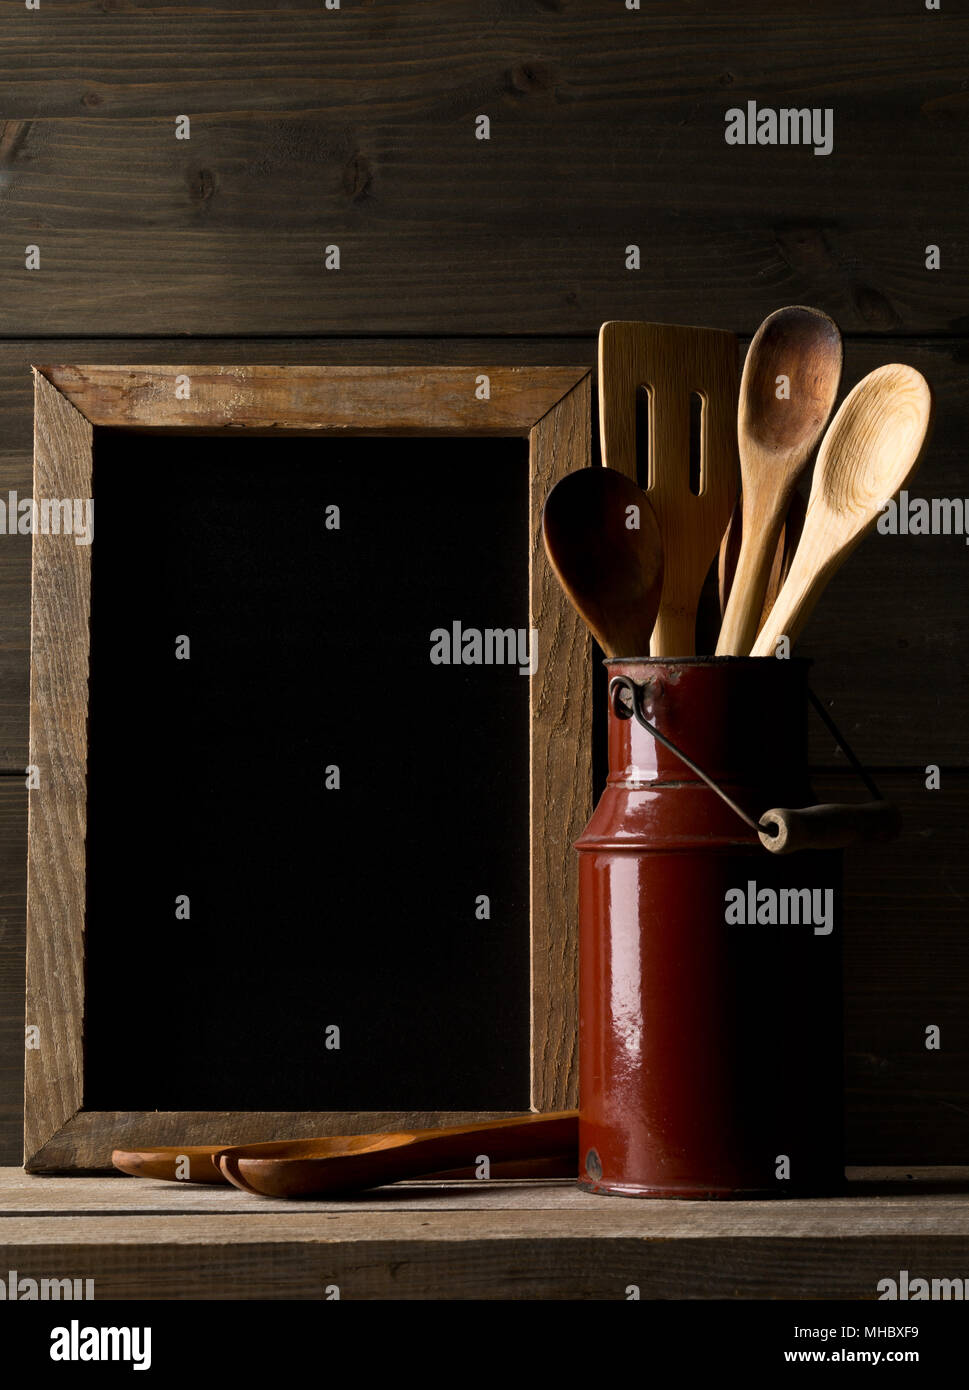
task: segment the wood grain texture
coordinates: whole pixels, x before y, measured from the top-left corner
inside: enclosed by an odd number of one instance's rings
[[[419,1223],[412,1218],[389,1225],[385,1216],[371,1222],[370,1239],[361,1242],[359,1228],[325,1227],[326,1217],[261,1220],[258,1236],[250,1219],[194,1217],[194,1240],[176,1240],[158,1230],[159,1218],[30,1218],[0,1225],[0,1235],[12,1269],[42,1278],[49,1269],[70,1270],[72,1278],[94,1278],[96,1300],[323,1300],[327,1286],[337,1285],[342,1300],[521,1300],[623,1301],[629,1284],[639,1285],[640,1299],[822,1299],[875,1301],[879,1281],[904,1269],[932,1272],[964,1269],[969,1237],[910,1231],[890,1238],[877,1234],[852,1240],[839,1233],[822,1238],[721,1238],[702,1242],[607,1234],[590,1213],[579,1235],[570,1231],[550,1239],[547,1218],[516,1223],[520,1231],[495,1234],[492,1213],[464,1223],[458,1234],[436,1238],[432,1212]]]
[[[166,1186],[152,1208],[144,1190],[155,1185],[122,1179],[32,1179],[0,1172],[0,1241],[19,1274],[39,1278],[53,1269],[95,1281],[95,1299],[322,1299],[326,1284],[338,1284],[341,1299],[626,1299],[628,1283],[639,1284],[641,1298],[805,1298],[876,1299],[878,1281],[901,1268],[928,1275],[961,1270],[969,1253],[965,1170],[958,1180],[941,1178],[935,1191],[906,1192],[904,1182],[887,1188],[871,1170],[839,1201],[695,1203],[590,1198],[570,1185],[470,1183],[443,1189],[431,1184],[400,1185],[344,1203],[301,1202],[298,1210],[241,1193]]]
[[[111,1153],[116,1147],[131,1150],[183,1142],[188,1145],[242,1144],[346,1134],[364,1134],[468,1124],[508,1118],[517,1112],[479,1111],[243,1111],[140,1111],[132,1112],[79,1110],[40,1150],[32,1154],[26,1170],[34,1175],[78,1171],[112,1173]]]
[[[530,814],[532,845],[531,915],[532,921],[532,1106],[540,1110],[573,1108],[577,1103],[578,865],[571,847],[592,812],[592,746],[588,734],[592,717],[591,639],[554,577],[541,540],[541,512],[547,492],[566,472],[591,464],[591,373],[587,375],[556,408],[535,425],[531,438],[532,457],[540,463],[530,471],[530,624],[539,634],[539,666],[530,683],[532,731]]]
[[[23,1145],[24,1045],[24,993],[26,902],[27,793],[24,776],[0,777],[0,1163],[20,1162]]]
[[[541,520],[543,541],[548,559],[564,593],[607,657],[648,654],[663,583],[663,550],[656,517],[642,489],[629,478],[606,466],[579,470],[561,480],[546,497]],[[637,526],[628,525],[633,515]]]
[[[956,250],[966,236],[963,61],[969,21],[950,6],[938,14],[895,0],[864,16],[829,0],[807,12],[798,0],[758,1],[728,19],[703,4],[663,3],[634,14],[612,0],[550,5],[533,0],[490,0],[483,13],[456,0],[388,0],[327,14],[311,0],[281,8],[223,0],[202,7],[131,2],[117,9],[90,1],[7,14],[0,23],[0,72],[9,119],[0,138],[4,183],[0,330],[9,333],[521,333],[587,333],[607,318],[667,319],[748,331],[781,302],[819,304],[851,332],[963,332],[969,301]],[[726,145],[724,112],[752,98],[762,105],[834,110],[834,151]],[[340,272],[322,271],[322,247],[336,243],[343,253]],[[943,243],[942,271],[925,271],[925,245]],[[41,270],[23,269],[27,244],[41,245]],[[177,114],[191,116],[191,140],[175,140]],[[640,246],[642,270],[625,269],[628,245]],[[491,117],[491,139],[475,139],[477,115]],[[894,219],[887,235],[881,209],[890,187]]]
[[[588,661],[564,669],[556,653],[574,654],[576,619],[560,594],[550,597],[537,523],[545,493],[565,471],[590,465],[591,374],[558,368],[203,368],[186,401],[176,395],[176,372],[168,368],[46,368],[36,370],[35,498],[92,496],[92,420],[105,428],[163,424],[170,429],[364,433],[527,434],[530,442],[530,502],[528,554],[531,625],[538,633],[539,665],[531,680],[531,930],[532,1108],[561,1110],[575,1104],[576,882],[562,872],[562,860],[571,863],[570,845],[591,811],[591,751],[583,737],[592,700]],[[37,765],[42,793],[32,807],[29,830],[27,1022],[40,1025],[42,1046],[26,1054],[25,1162],[30,1171],[108,1167],[113,1148],[179,1142],[187,1124],[217,1124],[218,1116],[169,1116],[161,1136],[111,1133],[80,1111],[84,1068],[82,1043],[88,656],[90,608],[90,547],[74,545],[74,538],[39,536],[34,546],[31,670],[31,763]],[[345,1115],[311,1116],[309,1134],[347,1133]],[[462,1121],[397,1115],[390,1128],[419,1128]],[[475,393],[483,372],[491,378],[496,421]],[[282,1126],[251,1137],[293,1137],[293,1115],[274,1117]],[[245,1137],[229,1129],[185,1142],[244,1142]]]
[[[659,523],[664,555],[662,595],[649,649],[654,657],[687,657],[695,655],[696,620],[700,594],[729,522],[739,487],[737,436],[738,349],[736,337],[725,332],[653,323],[607,322],[600,329],[598,373],[601,461],[642,486]],[[691,394],[701,398],[699,483],[695,494],[691,488]],[[642,387],[648,392],[648,442],[637,437],[637,400]]]
[[[942,1162],[969,1154],[969,1115],[965,1079],[969,1071],[969,1020],[965,1004],[965,983],[969,976],[969,942],[964,926],[969,890],[969,871],[964,850],[969,807],[969,777],[944,773],[939,791],[926,790],[924,769],[878,775],[879,790],[902,809],[902,832],[896,841],[846,851],[844,966],[846,1075],[846,1151],[849,1162]],[[813,785],[819,801],[857,802],[869,799],[863,786],[854,777],[814,775]],[[926,1049],[926,1029],[932,1024],[941,1028],[940,1050]]]
[[[510,65],[516,54],[544,50],[549,60],[571,58],[570,70],[505,71],[501,91],[509,110],[525,106],[528,95],[547,105],[565,105],[583,98],[614,99],[627,111],[636,111],[647,88],[666,106],[712,82],[727,89],[747,82],[783,101],[799,90],[849,96],[861,90],[884,103],[900,94],[923,95],[927,73],[935,83],[958,82],[964,73],[956,47],[965,28],[962,15],[914,16],[905,0],[885,0],[862,29],[835,0],[821,0],[809,16],[797,0],[756,0],[726,21],[700,0],[656,5],[645,18],[616,9],[610,0],[588,0],[579,8],[541,0],[490,0],[479,14],[456,0],[383,0],[379,6],[345,4],[339,14],[325,14],[316,0],[283,0],[266,9],[263,0],[133,0],[111,7],[102,0],[61,0],[55,10],[41,8],[26,25],[16,11],[4,16],[1,77],[13,107],[28,107],[38,117],[166,116],[174,109],[283,113],[334,108],[342,119],[371,113],[384,121],[415,115],[424,105],[440,117],[451,113],[488,64]],[[450,107],[434,100],[441,88],[453,95]],[[451,59],[445,73],[439,72],[442,52]],[[921,66],[912,64],[915,42]]]
[[[828,584],[861,540],[874,529],[886,502],[911,484],[929,434],[932,415],[931,391],[922,375],[909,366],[895,364],[882,367],[857,384],[844,400],[818,450],[803,529],[789,573],[766,623],[750,649],[750,656],[771,656],[784,635],[792,647]]]
[[[484,1154],[496,1167],[504,1162],[527,1164],[528,1159],[554,1161],[553,1176],[576,1172],[578,1160],[578,1111],[535,1114],[466,1126],[399,1132],[387,1138],[377,1138],[362,1146],[338,1140],[287,1141],[267,1152],[265,1144],[231,1147],[217,1156],[222,1175],[240,1190],[270,1197],[321,1197],[343,1195],[423,1177],[443,1177],[463,1168],[465,1176],[473,1178],[475,1165]]]
[[[843,346],[839,330],[829,317],[805,306],[786,306],[768,317],[759,328],[746,355],[741,379],[737,426],[742,486],[741,546],[717,644],[717,655],[748,655],[759,630],[762,611],[773,607],[769,582],[784,558],[778,542],[789,516],[799,478],[810,463],[826,429],[838,395],[843,364]],[[726,577],[721,555],[721,588]]]
[[[295,1207],[289,1199],[256,1196],[231,1187],[130,1179],[122,1174],[39,1177],[12,1166],[0,1168],[0,1218],[35,1216],[170,1217],[222,1214],[238,1218],[300,1213],[356,1214],[494,1212],[498,1222],[512,1219],[515,1212],[590,1213],[610,1234],[636,1227],[661,1236],[676,1233],[705,1239],[728,1235],[795,1232],[799,1225],[819,1236],[839,1230],[839,1205],[828,1199],[805,1198],[792,1205],[782,1201],[741,1201],[719,1202],[665,1200],[633,1201],[597,1197],[590,1209],[588,1193],[578,1188],[575,1179],[535,1180],[430,1178],[413,1180],[357,1194],[351,1204],[341,1199],[304,1199]],[[927,1230],[965,1232],[969,1167],[953,1165],[847,1166],[845,1197],[851,1201],[852,1229],[857,1233],[900,1232],[915,1219]]]
[[[584,374],[574,369],[553,367],[505,367],[486,364],[449,368],[330,366],[325,369],[296,366],[201,366],[183,372],[172,366],[42,366],[37,369],[95,426],[203,431],[227,429],[251,432],[338,432],[345,435],[524,435],[566,395]],[[179,395],[179,376],[188,376],[189,399]],[[477,396],[482,377],[487,377],[487,399]]]
[[[35,1153],[75,1115],[81,1104],[83,1076],[84,924],[87,716],[91,547],[76,544],[74,535],[34,536],[32,573],[30,746],[28,767],[36,770],[37,786],[30,791],[28,834],[26,1021],[39,1029],[38,1045],[25,1053],[25,1155]],[[92,426],[48,381],[36,374],[34,498],[89,499],[92,495]]]
[[[800,493],[796,491],[792,495],[788,511],[781,528],[769,572],[763,604],[757,626],[758,632],[772,609],[791,565],[803,524],[807,504]],[[723,537],[718,558],[718,591],[721,619],[731,590],[742,541],[742,496],[735,506],[729,526]]]

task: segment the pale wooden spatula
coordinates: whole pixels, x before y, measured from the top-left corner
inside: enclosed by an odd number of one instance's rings
[[[721,330],[611,320],[601,326],[599,338],[599,395],[602,462],[637,482],[637,391],[645,386],[649,397],[648,459],[644,459],[645,491],[659,524],[664,560],[663,590],[650,648],[653,657],[687,657],[695,654],[696,613],[701,590],[728,523],[737,493],[739,475],[736,436],[738,385],[738,352],[736,336]],[[695,392],[702,400],[699,491],[690,491],[690,397]]]
[[[909,481],[918,464],[931,424],[932,400],[929,385],[917,370],[893,363],[871,372],[846,396],[819,449],[802,535],[787,580],[750,653],[755,657],[775,655],[779,639],[785,635],[793,645],[827,584],[862,538],[874,526],[884,503]]]

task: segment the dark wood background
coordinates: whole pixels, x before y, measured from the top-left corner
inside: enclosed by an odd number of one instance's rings
[[[812,303],[834,315],[847,335],[846,384],[885,360],[912,362],[937,390],[938,427],[916,491],[925,496],[962,496],[969,422],[969,234],[969,23],[954,0],[935,13],[916,0],[845,4],[829,0],[646,0],[638,13],[615,0],[344,0],[336,12],[313,0],[44,0],[37,12],[10,2],[0,16],[0,490],[31,495],[31,362],[592,363],[597,324],[609,316],[708,324],[750,334],[764,314],[785,303]],[[822,603],[802,647],[817,659],[815,685],[907,819],[900,843],[850,857],[847,935],[848,1161],[859,1163],[962,1161],[969,1150],[969,929],[967,638],[963,537],[871,538]],[[0,1162],[19,1162],[22,1066],[29,537],[0,538]],[[832,107],[836,143],[828,158],[804,148],[727,147],[723,112],[752,98],[767,106]],[[856,790],[829,738],[814,734],[818,792],[850,798]],[[925,791],[925,765],[942,766],[942,790]],[[253,796],[272,795],[268,773],[253,769]],[[341,270],[323,270],[323,248],[340,246]],[[942,1027],[941,1051],[924,1049],[927,1025]],[[641,246],[642,270],[624,268],[629,243]],[[491,141],[475,140],[475,117],[490,116]],[[24,269],[25,246],[40,246],[40,270]],[[925,269],[927,244],[940,245],[941,270]],[[191,117],[191,140],[175,140],[178,115]]]

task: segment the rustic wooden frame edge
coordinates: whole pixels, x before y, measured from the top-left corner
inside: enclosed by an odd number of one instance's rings
[[[540,539],[541,508],[547,491],[564,473],[591,463],[591,370],[586,367],[216,367],[35,365],[35,498],[92,496],[93,427],[267,434],[333,432],[347,435],[464,434],[526,437],[529,442],[529,625],[539,633],[537,669],[530,679],[531,1111],[573,1108],[577,1101],[577,872],[571,844],[592,811],[590,639],[552,577]],[[86,731],[90,593],[90,546],[76,546],[70,536],[34,536],[32,561],[30,759],[40,781],[28,798],[27,1021],[39,1027],[40,1046],[26,1052],[24,1167],[30,1172],[104,1171],[112,1149],[167,1143],[251,1142],[255,1139],[463,1123],[515,1113],[505,1111],[97,1112],[83,1108],[84,899],[86,806]],[[189,398],[176,390],[188,378]]]

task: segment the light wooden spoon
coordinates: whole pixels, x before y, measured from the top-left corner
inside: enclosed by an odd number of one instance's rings
[[[922,374],[908,366],[893,364],[881,367],[864,378],[844,400],[821,445],[815,468],[803,531],[791,570],[775,605],[751,651],[751,656],[773,656],[782,635],[794,643],[827,584],[862,538],[873,527],[885,502],[907,483],[915,471],[925,445],[932,418],[932,393]]]
[[[839,389],[843,358],[841,335],[835,323],[821,311],[793,305],[774,312],[761,324],[749,347],[742,375],[738,413],[738,435],[742,484],[742,543],[716,650],[718,655],[747,655],[756,638],[779,537],[798,478],[808,464],[829,421]]]
[[[790,570],[802,530],[806,512],[806,503],[799,491],[793,491],[786,516],[779,535],[769,576],[762,609],[757,626],[759,632],[775,603]],[[733,583],[742,539],[742,504],[739,499],[724,537],[718,559],[719,617],[722,622]]]
[[[543,510],[542,533],[549,561],[565,593],[607,656],[649,656],[651,634],[660,604],[663,576],[663,555],[658,524],[644,491],[626,476],[608,467],[593,467],[566,474],[549,493]]]

